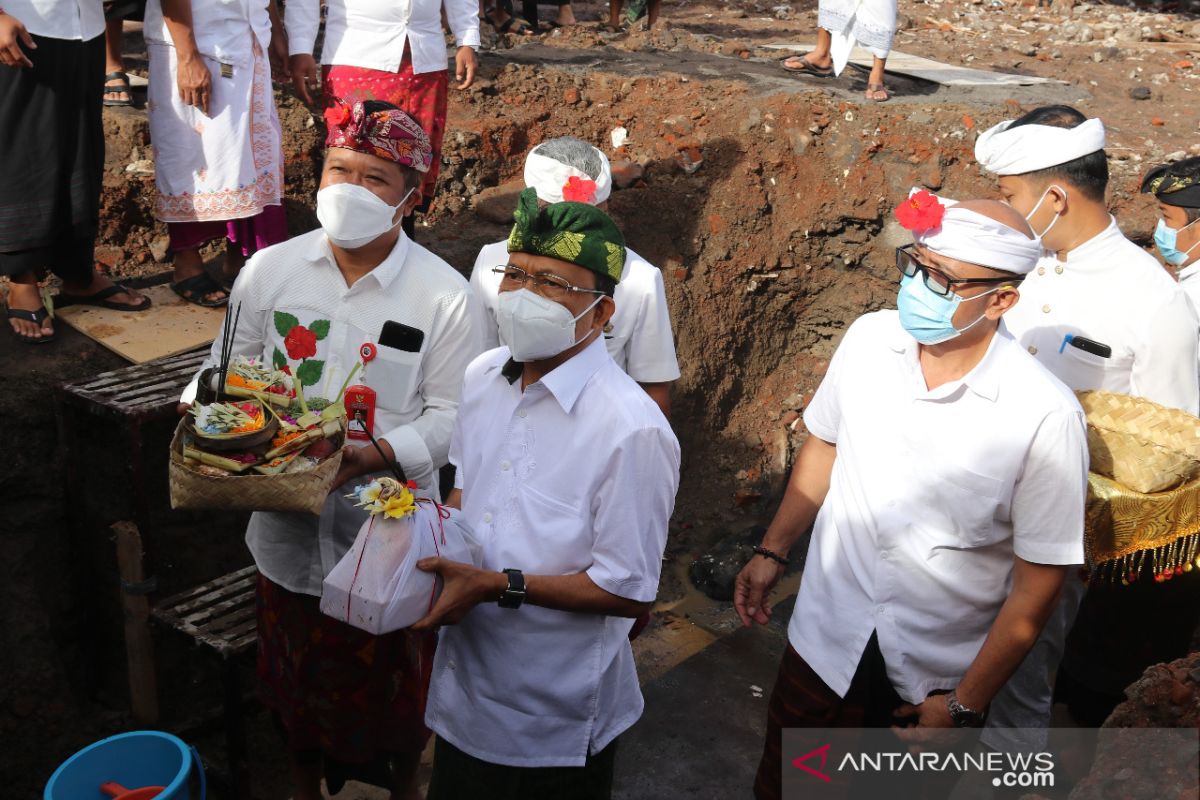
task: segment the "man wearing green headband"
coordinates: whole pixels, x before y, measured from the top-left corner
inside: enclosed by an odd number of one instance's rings
[[[502,346],[479,357],[468,367],[449,456],[458,474],[448,503],[461,508],[483,543],[483,569],[434,557],[417,565],[444,578],[444,590],[429,615],[414,626],[418,631],[451,624],[441,633],[427,705],[426,723],[438,735],[428,799],[560,797],[602,800],[611,796],[616,740],[641,715],[643,704],[628,636],[634,619],[649,609],[656,596],[667,529],[678,484],[680,448],[660,408],[609,356],[601,332],[614,311],[613,293],[626,257],[622,235],[603,212],[585,203],[565,202],[539,208],[534,190],[524,191],[517,209],[496,312]]]

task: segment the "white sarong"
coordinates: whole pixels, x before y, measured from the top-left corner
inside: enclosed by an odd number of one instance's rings
[[[282,134],[273,96],[269,65],[257,40],[253,42],[253,60],[244,66],[222,64],[208,55],[202,57],[213,79],[209,115],[181,101],[177,84],[177,56],[174,46],[149,41],[150,78],[148,91],[150,132],[154,153],[157,190],[154,215],[163,222],[205,222],[249,218],[262,212],[268,205],[280,205],[283,186]],[[248,28],[245,36],[254,37]]]
[[[858,43],[869,49],[876,58],[885,59],[890,51],[896,28],[897,0],[820,0],[818,11],[818,25],[832,34],[831,54],[835,73],[840,75],[848,62],[852,50]]]

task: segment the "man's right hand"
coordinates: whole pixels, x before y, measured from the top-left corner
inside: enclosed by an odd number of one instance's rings
[[[22,45],[29,50],[36,50],[37,46],[22,22],[16,18],[0,11],[0,65],[12,67],[32,67],[33,63],[22,49]]]
[[[177,403],[177,412],[181,417],[187,414],[191,406],[189,403]]]
[[[197,53],[191,56],[179,56],[177,70],[177,82],[181,100],[184,104],[198,107],[207,117],[212,91],[212,78],[208,68],[202,57]]]
[[[303,101],[311,106],[316,105],[314,97],[318,96],[320,72],[317,64],[312,54],[297,54],[290,57],[290,70],[292,79],[297,92]]]
[[[735,579],[734,603],[735,609],[743,624],[749,628],[754,621],[764,625],[769,622],[772,611],[769,601],[770,593],[784,572],[784,566],[770,559],[754,555]]]

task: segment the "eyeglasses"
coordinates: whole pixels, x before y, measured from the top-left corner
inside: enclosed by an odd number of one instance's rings
[[[550,272],[531,273],[512,265],[494,267],[491,272],[501,276],[501,288],[510,290],[528,285],[534,292],[549,299],[561,300],[573,293],[583,293],[603,295],[603,291],[581,287],[572,284],[564,278]]]
[[[906,277],[913,277],[919,272],[922,276],[925,286],[937,295],[945,297],[951,295],[954,286],[964,284],[993,284],[1014,283],[1018,280],[1017,276],[1012,277],[961,279],[952,278],[939,270],[919,261],[910,244],[909,246],[895,248],[896,268]]]

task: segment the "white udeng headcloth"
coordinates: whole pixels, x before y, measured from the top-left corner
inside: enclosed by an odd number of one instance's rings
[[[1103,149],[1105,145],[1105,128],[1100,118],[1091,118],[1073,128],[1069,128],[1032,124],[1011,128],[1013,120],[1004,121],[982,133],[975,144],[975,158],[986,171],[1002,176],[1024,174],[1060,165]]]
[[[590,204],[597,205],[606,201],[610,197],[612,180],[610,162],[601,150],[596,149],[601,165],[600,175],[595,178],[576,168],[539,154],[535,147],[526,158],[524,170],[524,181],[527,187],[534,188],[539,199],[550,204],[564,202],[563,189],[571,177],[595,182],[596,188]]]
[[[1043,251],[1040,241],[991,218],[958,206],[955,201],[939,197],[939,201],[946,207],[940,227],[914,234],[914,241],[941,255],[969,263],[1023,275],[1033,271]]]

